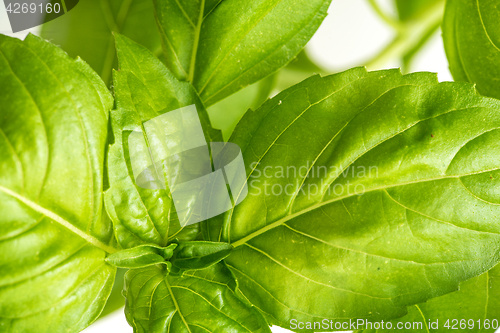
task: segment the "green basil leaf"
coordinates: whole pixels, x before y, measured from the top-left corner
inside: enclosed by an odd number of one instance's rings
[[[499,283],[500,273],[500,267],[496,266],[495,268],[479,276],[460,284],[460,290],[437,298],[432,299],[424,303],[409,307],[408,314],[404,317],[391,321],[389,325],[395,328],[400,327],[411,327],[412,332],[450,332],[450,330],[459,330],[463,332],[495,332],[499,326],[500,310],[500,287]],[[362,332],[387,332],[395,330],[387,329],[387,322],[383,329],[367,329]],[[372,328],[373,325],[367,327]]]
[[[446,5],[443,27],[443,40],[451,72],[455,80],[475,83],[477,91],[486,96],[500,98],[500,22],[500,14],[497,8],[500,4],[497,0],[468,1],[464,0],[449,0]]]
[[[112,241],[112,227],[109,219],[104,218],[102,199],[104,152],[107,133],[107,116],[113,102],[111,95],[97,75],[81,60],[74,60],[57,47],[29,34],[24,41],[0,35],[0,179],[0,332],[79,332],[95,320],[101,312],[112,287],[116,269],[105,262],[106,253],[117,251],[109,245]]]
[[[122,293],[124,285],[124,276],[127,270],[127,269],[118,268],[116,274],[114,283],[110,294],[107,300],[104,308],[101,313],[99,318],[101,318],[120,309],[124,307],[125,303],[125,299]]]
[[[204,270],[187,272],[181,277],[165,275],[164,271],[157,267],[153,266],[147,268],[131,270],[126,274],[125,288],[126,304],[125,313],[128,321],[136,333],[151,333],[230,332],[271,333],[268,325],[260,313],[253,307],[243,302],[234,295],[235,284],[232,276],[223,264],[218,264]]]
[[[155,21],[153,3],[149,0],[109,0],[103,1],[95,0],[80,1],[70,12],[54,20],[44,24],[41,31],[41,36],[60,46],[72,56],[80,56],[100,75],[106,84],[110,83],[111,79],[112,68],[117,68],[116,54],[112,32],[120,33],[143,45],[156,54],[161,54],[161,41]]]
[[[158,264],[164,264],[168,266],[171,266],[167,260],[171,258],[177,245],[176,244],[172,244],[165,248],[154,245],[140,245],[136,247],[119,251],[109,255],[106,259],[107,262],[114,266],[124,268],[141,268]]]
[[[330,0],[256,0],[252,1],[240,0],[203,0],[189,3],[172,0],[155,0],[156,13],[162,39],[167,64],[171,71],[180,79],[192,82],[204,102],[208,106],[269,75],[284,66],[298,54],[317,29],[326,15]]]
[[[171,272],[178,273],[185,270],[198,270],[207,268],[219,262],[228,256],[231,252],[233,248],[231,244],[218,242],[198,241],[193,241],[191,242],[182,242],[175,248],[173,256],[170,261],[171,261],[173,267]]]
[[[500,167],[500,102],[479,96],[469,83],[437,82],[436,74],[416,73],[402,76],[398,69],[367,73],[364,69],[358,68],[323,78],[315,76],[279,94],[254,112],[249,112],[238,125],[230,140],[241,147],[247,170],[249,192],[244,200],[224,216],[223,223],[210,225],[211,233],[234,246],[233,253],[225,261],[236,277],[243,296],[268,315],[269,321],[288,328],[292,319],[305,322],[324,318],[335,320],[353,318],[386,319],[404,315],[408,306],[456,290],[460,282],[481,274],[499,261]]]
[[[128,145],[128,137],[133,130],[144,122],[167,112],[185,106],[196,104],[199,115],[205,130],[206,141],[221,141],[221,133],[210,128],[207,113],[188,82],[179,82],[158,59],[147,49],[125,37],[117,34],[116,41],[120,70],[114,73],[114,90],[117,108],[111,112],[112,126],[115,140],[109,151],[108,158],[108,170],[110,187],[105,194],[106,208],[113,222],[117,240],[122,248],[129,248],[143,244],[154,244],[165,246],[174,239],[182,240],[193,240],[199,233],[199,223],[181,227],[174,210],[167,183],[164,189],[145,189],[137,186],[131,169]]]

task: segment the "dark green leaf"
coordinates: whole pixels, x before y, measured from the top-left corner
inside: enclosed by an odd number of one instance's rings
[[[60,46],[72,56],[80,56],[101,76],[107,85],[110,81],[112,67],[116,68],[117,63],[113,37],[111,32],[118,32],[145,46],[157,55],[161,54],[161,41],[154,18],[154,9],[151,0],[82,0],[69,12],[53,21],[47,23],[42,26],[41,36]]]
[[[204,270],[185,272],[182,277],[166,276],[160,268],[153,266],[146,268],[127,271],[125,284],[126,306],[125,312],[129,323],[134,329],[134,333],[236,333],[240,332],[257,333],[272,333],[261,314],[253,307],[248,305],[237,298],[234,294],[235,283],[230,273],[223,264],[218,264]]]
[[[500,1],[496,0],[480,0],[476,1],[460,0],[447,0],[443,28],[443,36],[445,48],[451,71],[455,80],[475,83],[477,89],[481,94],[500,99],[500,12],[498,8]]]
[[[165,264],[168,268],[171,264],[167,260],[171,258],[177,245],[176,244],[172,244],[165,248],[154,245],[140,245],[133,248],[122,250],[109,255],[106,259],[108,263],[114,266],[124,268],[141,268],[158,264]]]
[[[120,71],[114,73],[114,89],[116,101],[116,109],[111,112],[112,124],[115,142],[110,148],[108,158],[108,170],[110,186],[105,195],[106,208],[113,222],[117,240],[122,248],[128,248],[143,244],[155,244],[163,246],[175,238],[181,241],[194,239],[199,233],[199,224],[193,224],[182,228],[173,209],[170,193],[166,184],[166,189],[147,189],[137,186],[131,169],[128,145],[128,137],[133,130],[144,122],[172,110],[185,106],[195,104],[205,130],[206,141],[221,141],[220,132],[211,129],[208,125],[208,115],[188,82],[179,82],[157,58],[145,48],[121,35],[116,35],[116,42]]]
[[[266,77],[285,65],[298,54],[317,29],[325,16],[330,0],[258,0],[254,1],[238,0],[220,0],[181,2],[174,0],[155,0],[156,13],[168,66],[179,79],[191,81],[206,105],[211,105],[245,87]]]
[[[461,284],[459,291],[436,298],[424,303],[413,306],[408,309],[408,314],[404,317],[390,321],[393,328],[403,325],[411,325],[411,332],[429,332],[428,327],[433,332],[448,332],[453,331],[474,333],[472,332],[495,332],[499,326],[500,310],[500,267],[498,266],[489,271]],[[387,328],[387,323],[384,329],[368,329],[363,332],[384,332],[395,331]]]
[[[281,93],[254,112],[249,112],[238,125],[231,140],[241,147],[248,174],[249,192],[245,200],[225,215],[220,233],[220,240],[231,243],[235,248],[225,261],[238,280],[242,295],[268,315],[269,321],[288,328],[291,319],[310,321],[326,318],[333,320],[352,318],[386,319],[404,315],[408,306],[456,290],[460,282],[478,275],[492,267],[499,260],[500,204],[500,102],[478,96],[470,83],[438,83],[435,74],[417,73],[403,76],[396,70],[367,73],[364,69],[355,69],[323,78],[315,76]]]
[[[24,42],[4,36],[0,36],[0,185],[0,332],[34,332],[32,333],[78,332],[86,327],[98,317],[112,288],[116,269],[105,262],[106,253],[117,251],[109,245],[112,240],[112,228],[109,219],[103,218],[102,194],[104,154],[107,131],[108,110],[112,107],[112,97],[101,80],[83,61],[70,59],[64,51],[30,34]]]
[[[194,241],[192,242],[181,242],[177,247],[171,260],[173,266],[172,271],[178,273],[185,270],[198,270],[207,268],[219,262],[228,256],[231,252],[233,248],[230,244],[226,243],[202,241]]]

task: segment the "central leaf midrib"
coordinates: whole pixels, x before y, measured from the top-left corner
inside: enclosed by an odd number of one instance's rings
[[[58,223],[62,226],[66,228],[89,243],[104,251],[108,253],[113,253],[117,251],[116,249],[103,243],[93,236],[84,232],[57,214],[45,208],[25,197],[16,193],[7,188],[0,186],[0,191],[11,197],[16,199],[20,201],[35,211],[45,216]]]
[[[205,0],[201,0],[200,11],[198,21],[194,31],[195,35],[195,37],[193,43],[193,49],[192,51],[190,63],[188,71],[188,82],[193,82],[194,78],[196,62],[201,32],[201,28],[204,20],[204,14]]]
[[[170,295],[175,306],[176,310],[180,317],[182,321],[186,327],[189,332],[189,333],[193,333],[192,332],[181,311],[174,294],[173,293],[170,285],[168,281],[168,277],[167,276],[163,279],[165,283],[165,284],[167,287]]]
[[[223,316],[231,320],[241,327],[245,329],[247,331],[251,333],[251,331],[236,319],[235,319],[231,317],[227,314],[222,311],[213,304],[205,297],[198,292],[193,289],[188,288],[180,285],[175,285],[177,286],[172,286],[172,288],[177,288],[186,290],[190,292],[199,297],[211,307],[213,308]]]
[[[234,248],[242,245],[246,243],[250,240],[266,232],[279,226],[292,219],[329,204],[361,194],[403,186],[445,179],[451,179],[474,175],[500,170],[500,168],[494,168],[492,169],[484,170],[468,174],[449,176],[442,176],[433,178],[421,179],[404,183],[386,185],[373,188],[362,192],[351,193],[347,195],[334,198],[330,200],[322,201],[316,204],[292,214],[290,214],[268,225],[233,243],[232,244]]]

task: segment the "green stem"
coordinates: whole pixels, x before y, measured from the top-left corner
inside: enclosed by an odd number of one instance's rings
[[[380,18],[389,25],[393,27],[394,29],[398,31],[400,30],[402,26],[400,22],[386,14],[380,7],[377,1],[378,0],[368,0],[368,2]],[[410,1],[412,0],[407,0]]]
[[[416,52],[418,48],[423,45],[422,40],[428,37],[430,32],[434,31],[440,24],[442,20],[444,12],[444,0],[439,0],[432,7],[417,18],[401,25],[398,29],[396,37],[383,49],[374,57],[366,63],[366,67],[370,70],[379,69],[383,67],[390,59],[400,59],[412,52]]]

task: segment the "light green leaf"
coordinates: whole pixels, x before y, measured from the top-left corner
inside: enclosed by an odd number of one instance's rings
[[[153,265],[165,264],[169,270],[171,265],[167,260],[171,258],[177,245],[178,244],[172,244],[167,247],[162,247],[154,245],[140,245],[133,248],[122,250],[109,255],[106,259],[108,263],[114,266],[124,268],[141,268]]]
[[[179,82],[157,58],[145,48],[123,36],[116,34],[116,44],[120,70],[114,73],[114,90],[117,108],[111,112],[111,117],[115,143],[110,148],[108,156],[108,170],[110,186],[105,195],[106,208],[113,222],[116,237],[121,248],[128,248],[143,244],[154,244],[165,246],[174,239],[182,240],[193,240],[199,233],[199,224],[193,224],[182,228],[172,205],[172,199],[166,183],[163,189],[147,189],[137,186],[130,163],[128,144],[128,137],[133,130],[144,122],[172,110],[195,104],[204,128],[207,141],[221,141],[221,133],[210,128],[207,113],[188,82]]]
[[[233,291],[236,286],[231,274],[223,264],[218,264],[204,270],[185,272],[182,277],[166,276],[163,270],[154,266],[142,269],[138,269],[127,272],[125,285],[126,305],[125,311],[128,322],[134,329],[134,333],[236,333],[240,332],[257,333],[271,333],[267,323],[259,312],[253,307],[243,302],[234,295]]]
[[[233,248],[230,244],[219,242],[197,241],[190,242],[181,242],[175,250],[173,256],[170,261],[172,262],[172,272],[179,273],[185,270],[198,270],[207,268],[219,262],[228,256],[231,252]]]
[[[118,268],[116,274],[114,283],[110,294],[107,300],[104,308],[101,313],[99,318],[101,318],[120,309],[124,307],[125,303],[125,299],[122,293],[124,285],[124,276],[127,270],[128,269],[124,269]]]
[[[143,45],[156,54],[161,55],[161,41],[155,21],[153,3],[149,0],[87,0],[79,2],[70,12],[42,26],[41,36],[60,46],[72,56],[80,56],[100,75],[106,84],[110,83],[112,68],[117,68],[116,54],[112,32],[120,33]]]
[[[32,333],[78,332],[94,321],[103,309],[112,287],[116,269],[105,262],[106,252],[112,253],[116,250],[109,245],[112,241],[112,228],[109,219],[103,218],[102,196],[104,153],[107,131],[108,110],[112,107],[112,97],[96,74],[83,61],[70,59],[64,51],[30,34],[24,42],[0,35],[0,153],[0,332],[34,332]]]
[[[392,331],[399,326],[410,325],[412,332],[448,332],[453,331],[474,333],[472,332],[495,332],[499,326],[500,310],[499,304],[500,298],[500,267],[496,266],[492,270],[472,279],[462,283],[459,291],[436,298],[424,303],[413,306],[408,309],[408,314],[404,317],[391,321],[389,325],[392,325],[393,329],[387,329],[387,323],[384,329],[367,329],[362,332],[387,332]]]
[[[155,0],[156,13],[168,67],[180,79],[192,82],[204,102],[208,106],[269,75],[285,65],[298,54],[317,29],[325,16],[330,0],[256,0],[252,1],[240,0],[219,0],[183,2],[175,0]]]
[[[367,73],[364,69],[359,68],[323,78],[315,76],[279,94],[256,111],[248,113],[239,124],[230,140],[241,147],[247,170],[249,191],[245,200],[225,215],[219,233],[216,221],[210,225],[212,239],[231,243],[235,248],[225,262],[237,278],[242,295],[265,313],[269,321],[288,328],[292,319],[305,322],[324,319],[339,320],[350,318],[388,319],[404,315],[408,306],[456,290],[460,282],[478,275],[492,267],[499,259],[500,169],[500,102],[478,96],[470,84],[445,82],[438,84],[435,74],[416,73],[403,76],[396,70]]]
[[[500,13],[498,9],[500,1],[496,0],[478,0],[474,1],[460,0],[448,0],[446,6],[443,27],[443,36],[445,48],[451,72],[455,80],[475,83],[478,91],[485,96],[500,98]]]

